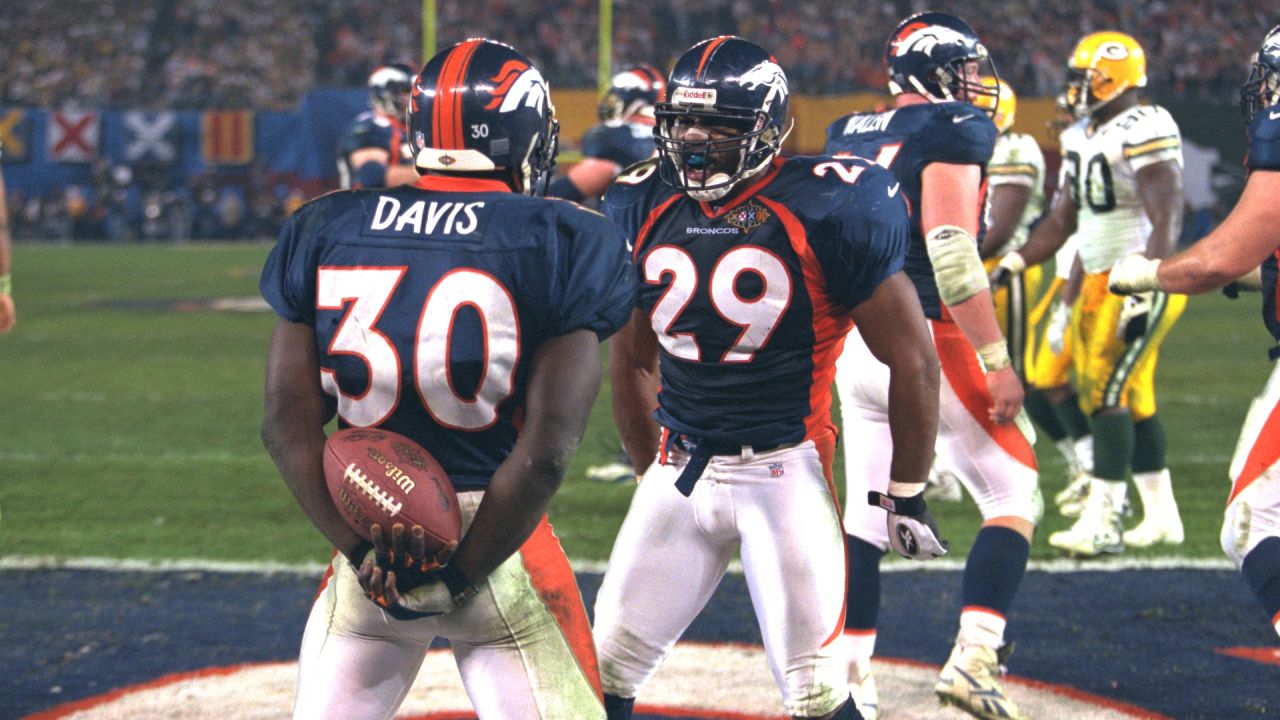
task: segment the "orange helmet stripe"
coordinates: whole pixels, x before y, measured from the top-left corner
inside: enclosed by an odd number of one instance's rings
[[[444,60],[437,84],[437,93],[433,109],[432,127],[434,146],[440,149],[464,149],[462,121],[463,93],[455,90],[446,91],[445,88],[465,88],[465,76],[471,60],[481,43],[481,40],[468,40],[455,47]]]
[[[699,65],[696,76],[700,78],[703,76],[705,68],[710,59],[718,47],[733,36],[720,36],[708,42],[699,61]]]

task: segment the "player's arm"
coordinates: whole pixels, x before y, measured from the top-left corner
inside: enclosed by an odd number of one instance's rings
[[[990,291],[974,238],[979,225],[981,168],[977,165],[934,162],[926,166],[922,173],[921,222],[941,299],[959,328],[982,357],[992,401],[990,416],[996,422],[1011,422],[1019,411],[1023,397],[1023,388],[1012,367],[1007,345],[996,318]]]
[[[1025,245],[1014,253],[1010,253],[1002,262],[1002,267],[1018,272],[1027,267],[1043,262],[1053,255],[1069,238],[1077,229],[1078,207],[1069,190],[1069,183],[1075,181],[1068,176],[1055,195],[1049,211],[1032,230]]]
[[[609,340],[610,356],[609,362],[613,412],[619,435],[637,474],[641,476],[652,462],[658,450],[660,430],[652,416],[660,385],[658,361],[658,341],[645,312],[635,309],[629,322]]]
[[[1149,258],[1165,258],[1174,251],[1181,233],[1184,203],[1182,172],[1176,161],[1168,160],[1141,167],[1135,174],[1137,191],[1141,203],[1152,225],[1144,255]]]
[[[367,545],[345,522],[329,497],[323,474],[324,427],[330,416],[320,384],[320,373],[314,329],[309,325],[279,319],[270,341],[266,366],[265,401],[261,438],[287,486],[306,515],[334,546],[356,564],[360,563]]]
[[[389,179],[390,152],[385,148],[373,146],[366,146],[354,150],[350,153],[348,161],[352,174],[353,186],[366,188],[387,186]]]
[[[1177,293],[1196,294],[1219,288],[1254,271],[1280,244],[1280,204],[1275,201],[1280,195],[1280,171],[1253,170],[1250,174],[1242,195],[1228,216],[1212,231],[1189,249],[1163,260],[1132,256],[1123,260],[1113,268],[1110,281],[1113,290],[1120,292],[1138,292],[1157,289]]]
[[[400,164],[389,166],[386,171],[386,187],[393,187],[408,184],[413,184],[417,182],[420,176],[416,169],[413,165],[405,164]]]
[[[1013,183],[1006,183],[993,186],[990,192],[990,222],[979,249],[979,255],[983,259],[994,256],[1007,244],[1017,230],[1032,195],[1032,186]]]
[[[11,240],[9,218],[7,207],[7,194],[3,177],[3,173],[0,173],[0,333],[8,332],[14,325],[16,321],[16,313],[12,295],[11,268]]]
[[[521,433],[510,454],[493,475],[483,499],[449,566],[473,584],[478,584],[524,544],[544,515],[582,438],[601,383],[599,339],[593,330],[580,329],[544,342],[533,356]]]
[[[559,197],[578,202],[599,198],[622,168],[616,163],[608,159],[596,157],[584,157],[581,161],[572,166],[566,174],[553,181],[547,192],[548,196]]]
[[[893,443],[890,477],[895,483],[918,484],[922,491],[932,462],[939,415],[939,368],[937,355],[913,285],[903,272],[898,272],[883,281],[871,296],[852,310],[851,314],[868,348],[874,357],[889,368],[889,424]]]

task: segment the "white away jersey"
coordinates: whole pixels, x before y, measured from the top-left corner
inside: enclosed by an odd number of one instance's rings
[[[1068,189],[1079,209],[1077,232],[1081,239],[1079,252],[1085,271],[1089,273],[1104,272],[1125,255],[1144,250],[1151,228],[1138,196],[1135,177],[1138,170],[1154,163],[1173,160],[1181,167],[1183,163],[1179,128],[1170,114],[1160,106],[1136,106],[1091,130],[1085,118],[1063,130],[1061,137],[1063,159],[1059,187]]]
[[[1027,240],[1031,223],[1040,216],[1043,209],[1044,197],[1045,160],[1037,141],[1029,134],[1008,132],[997,137],[992,158],[988,164],[988,185],[992,187],[1003,185],[1018,185],[1031,188],[1031,195],[1017,228],[1005,246],[997,252],[1001,256],[1022,247]]]

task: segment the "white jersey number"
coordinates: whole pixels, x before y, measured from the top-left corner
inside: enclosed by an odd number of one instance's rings
[[[458,269],[446,275],[429,291],[419,319],[413,362],[416,390],[425,408],[440,425],[459,430],[482,430],[497,422],[497,405],[512,393],[519,354],[518,319],[512,295],[494,277],[474,269]],[[332,370],[320,370],[323,390],[338,398],[338,413],[352,426],[369,427],[387,419],[401,400],[402,361],[392,342],[375,327],[406,270],[402,268],[355,268],[321,267],[318,272],[317,309],[340,310],[351,303],[329,345],[329,355],[354,354],[369,367],[369,387],[359,396],[343,393]],[[485,367],[473,397],[466,397],[455,388],[449,373],[449,346],[456,315],[462,307],[471,307],[479,316],[484,331]]]
[[[724,363],[749,363],[768,342],[790,302],[792,291],[790,276],[782,260],[766,249],[756,246],[739,246],[725,253],[716,263],[711,274],[709,295],[713,308],[725,320],[741,329],[735,341],[719,359]],[[694,333],[672,333],[672,327],[698,290],[698,276],[694,260],[684,249],[672,246],[659,246],[647,255],[644,262],[645,282],[658,285],[666,279],[669,285],[652,310],[651,323],[663,348],[672,356],[691,361],[701,361],[701,350]],[[744,273],[757,275],[763,288],[757,297],[744,298],[737,293],[737,280]]]

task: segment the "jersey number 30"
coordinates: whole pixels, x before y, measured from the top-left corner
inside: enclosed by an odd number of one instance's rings
[[[413,362],[415,387],[423,405],[441,426],[459,430],[482,430],[497,422],[497,405],[511,394],[519,355],[518,321],[514,302],[508,291],[493,277],[475,269],[458,269],[443,276],[428,293],[418,320]],[[351,425],[364,427],[378,424],[392,414],[401,399],[402,361],[393,343],[376,326],[407,269],[403,267],[363,268],[323,267],[318,271],[317,309],[339,311],[351,303],[327,350],[330,355],[355,355],[368,366],[369,387],[358,396],[343,392],[333,371],[321,368],[323,390],[337,397],[339,415]],[[458,310],[468,306],[479,314],[484,331],[485,369],[472,398],[459,394],[449,377],[450,337]]]

